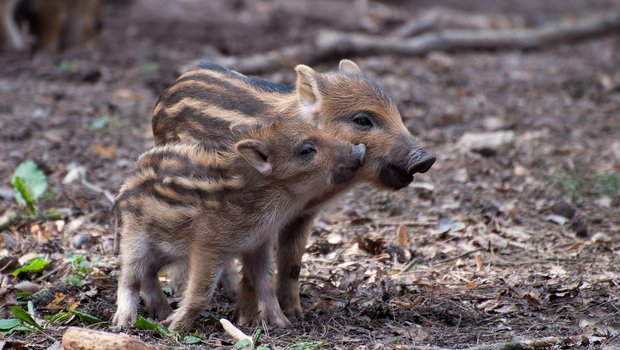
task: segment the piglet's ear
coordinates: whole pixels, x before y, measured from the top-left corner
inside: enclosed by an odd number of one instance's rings
[[[311,68],[305,65],[298,65],[294,68],[297,74],[296,89],[299,101],[301,114],[302,118],[308,122],[313,122],[316,118],[321,97],[317,82],[318,74]]]
[[[272,165],[269,161],[269,147],[264,143],[257,140],[250,139],[248,140],[243,140],[236,143],[235,147],[237,150],[248,163],[262,174],[266,176],[272,174]]]
[[[340,61],[339,66],[339,71],[343,73],[356,74],[363,74],[361,70],[358,66],[357,64],[352,61],[347,59],[344,59]]]

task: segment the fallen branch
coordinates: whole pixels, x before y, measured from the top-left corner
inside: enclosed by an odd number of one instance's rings
[[[561,339],[557,337],[549,337],[545,338],[535,339],[530,340],[509,342],[477,346],[465,349],[463,350],[525,350],[546,348],[563,343]]]
[[[476,14],[445,8],[434,8],[417,18],[408,21],[392,33],[393,36],[401,38],[419,34],[432,29],[448,28],[473,29],[504,29],[512,27],[516,24],[509,19],[500,15],[488,15]]]
[[[62,338],[62,344],[65,350],[93,350],[114,349],[137,350],[150,350],[161,349],[161,347],[145,343],[136,338],[123,334],[108,333],[89,329],[73,327],[69,327],[65,332]]]
[[[243,73],[253,74],[277,69],[287,66],[291,67],[300,63],[310,64],[337,57],[374,55],[375,54],[395,54],[409,56],[419,56],[434,51],[444,51],[486,49],[537,49],[554,44],[589,38],[620,30],[620,12],[612,12],[600,15],[591,15],[575,20],[561,20],[537,28],[494,30],[441,30],[424,34],[408,39],[389,36],[380,36],[332,31],[320,31],[312,45],[296,45],[253,55],[240,57],[227,57],[213,58],[212,62],[231,68]],[[196,66],[196,61],[181,68],[185,70]]]

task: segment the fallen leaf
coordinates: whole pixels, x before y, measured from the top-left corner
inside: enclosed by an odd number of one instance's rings
[[[522,295],[523,299],[527,301],[529,305],[537,306],[541,304],[541,302],[540,298],[538,294],[534,292],[527,292]]]
[[[405,225],[401,224],[400,226],[399,224],[397,231],[398,239],[400,246],[408,250],[409,244],[407,228]]]
[[[50,310],[61,310],[65,308],[59,304],[65,300],[66,296],[62,293],[58,292],[60,293],[56,293],[54,300],[52,300],[49,304],[45,306],[45,309]]]
[[[483,256],[479,253],[478,252],[475,256],[476,264],[476,271],[477,273],[484,272],[484,263],[482,257]]]
[[[99,143],[96,143],[91,146],[90,151],[90,152],[98,158],[106,160],[113,159],[116,155],[116,148],[112,146],[105,146]]]
[[[364,237],[356,237],[354,240],[355,243],[357,243],[360,249],[372,255],[377,255],[382,253],[385,249],[385,243],[383,238],[379,237],[375,239]]]
[[[567,272],[566,271],[562,266],[556,265],[552,265],[548,272],[548,276],[552,278],[556,278],[565,276]]]

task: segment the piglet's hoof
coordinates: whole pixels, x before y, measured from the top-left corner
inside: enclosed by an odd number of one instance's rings
[[[286,317],[291,320],[303,321],[304,317],[303,312],[301,308],[301,306],[297,305],[296,307],[292,307],[284,309],[283,312]]]
[[[266,310],[262,311],[260,317],[270,325],[274,326],[278,328],[287,328],[291,326],[291,322],[287,319],[279,308],[276,310]]]

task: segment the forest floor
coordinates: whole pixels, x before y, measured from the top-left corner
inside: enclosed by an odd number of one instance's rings
[[[347,194],[317,221],[304,259],[301,288],[305,319],[289,329],[269,329],[260,339],[269,348],[312,349],[379,349],[435,346],[449,349],[557,336],[561,341],[550,348],[620,349],[620,59],[620,34],[536,51],[501,51],[437,52],[421,57],[377,56],[353,58],[368,75],[378,81],[398,101],[405,123],[421,144],[439,158],[429,173],[418,175],[410,187],[394,192],[361,186]],[[216,53],[228,55],[245,55],[309,40],[320,27],[387,35],[404,20],[438,3],[434,1],[408,2],[292,1],[195,1],[137,0],[130,5],[113,4],[106,8],[103,30],[93,46],[56,53],[1,53],[0,58],[0,213],[21,210],[13,198],[11,176],[20,162],[32,159],[48,177],[48,192],[38,204],[40,209],[59,209],[68,216],[60,220],[17,221],[0,235],[0,319],[14,318],[10,306],[33,309],[45,331],[18,331],[0,338],[0,348],[46,348],[58,341],[68,325],[110,330],[105,324],[89,325],[87,316],[70,314],[55,321],[42,319],[73,309],[108,322],[115,311],[115,290],[119,267],[113,252],[114,224],[110,201],[77,181],[62,183],[67,174],[82,169],[89,183],[115,194],[133,161],[152,144],[150,112],[160,92],[178,76],[181,65]],[[563,16],[577,16],[620,6],[612,1],[467,1],[440,1],[445,6],[478,13],[496,13],[534,25]],[[192,346],[152,331],[133,329],[125,331],[146,341],[172,347],[229,348],[234,344],[217,319],[231,316],[233,305],[217,292],[215,302],[194,325],[202,343]],[[51,261],[43,270],[12,276],[13,269],[36,255]],[[264,75],[274,81],[292,83],[295,71],[288,67]],[[313,67],[320,71],[336,69],[337,58]],[[476,147],[470,140],[486,143],[495,136],[500,142]],[[240,327],[250,335],[255,329]],[[28,296],[22,290],[38,291]]]

